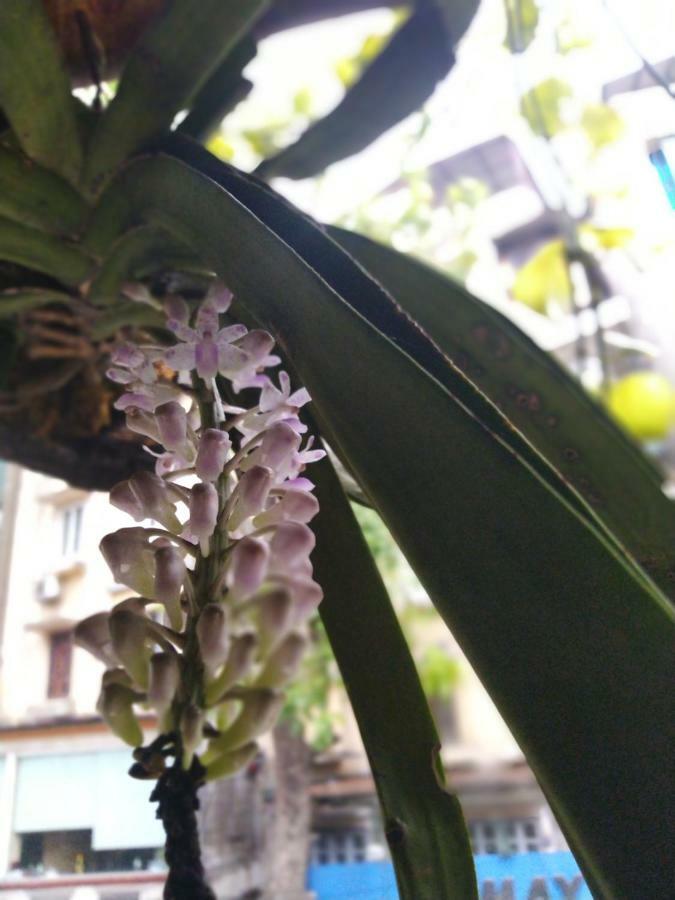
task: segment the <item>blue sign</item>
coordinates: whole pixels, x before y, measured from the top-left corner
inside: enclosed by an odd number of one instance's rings
[[[516,854],[512,856],[482,855],[475,857],[480,900],[592,900],[592,896],[580,873],[579,868],[570,852]],[[318,900],[398,900],[393,868],[389,862],[365,862],[361,863],[310,866],[308,873],[308,888],[316,893]]]

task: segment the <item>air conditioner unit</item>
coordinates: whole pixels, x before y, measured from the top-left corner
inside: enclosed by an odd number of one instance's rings
[[[40,579],[36,586],[36,599],[41,603],[50,603],[56,600],[60,597],[61,589],[58,578],[53,574],[49,574]]]

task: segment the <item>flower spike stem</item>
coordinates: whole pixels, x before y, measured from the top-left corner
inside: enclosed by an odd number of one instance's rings
[[[76,640],[107,666],[97,707],[110,728],[134,749],[133,777],[158,780],[152,794],[166,833],[167,879],[164,900],[216,900],[204,877],[197,826],[198,790],[204,782],[245,769],[258,751],[257,739],[274,725],[283,705],[285,686],[296,669],[306,642],[306,623],[323,596],[309,561],[315,538],[307,525],[319,509],[304,469],[325,454],[313,449],[297,411],[311,398],[303,388],[292,391],[288,374],[278,373],[278,388],[266,370],[279,364],[271,335],[239,325],[220,326],[220,315],[228,309],[233,295],[215,282],[195,312],[179,297],[166,299],[167,327],[179,341],[172,347],[121,345],[113,351],[108,375],[122,390],[114,406],[126,413],[128,427],[145,438],[156,461],[155,473],[136,473],[110,490],[111,503],[140,523],[105,536],[100,547],[115,579],[139,594],[85,620],[76,628]],[[229,381],[229,397],[245,388],[259,391],[259,401],[249,410],[222,403],[216,377]],[[160,735],[146,745],[135,708],[155,709]]]
[[[178,757],[174,765],[163,773],[149,799],[158,803],[157,815],[162,821],[166,835],[165,855],[169,870],[164,890],[164,900],[216,900],[216,896],[207,883],[202,862],[196,813],[199,807],[197,790],[203,784],[205,769],[194,756],[190,769],[184,770]]]

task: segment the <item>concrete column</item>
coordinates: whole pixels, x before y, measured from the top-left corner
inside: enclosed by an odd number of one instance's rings
[[[4,764],[2,776],[0,780],[0,875],[6,874],[12,861],[11,857],[13,842],[13,827],[17,772],[17,757],[15,753],[6,753],[4,757]]]

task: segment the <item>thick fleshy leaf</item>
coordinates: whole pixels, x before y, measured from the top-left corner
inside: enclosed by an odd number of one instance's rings
[[[544,352],[507,318],[456,283],[424,264],[351,232],[332,228],[328,232],[391,293],[395,300],[421,325],[444,352],[500,407],[514,424],[555,467],[571,483],[667,594],[675,595],[675,505],[662,491],[655,470],[639,449],[632,444],[609,417],[551,355]]]
[[[257,48],[255,42],[251,36],[247,34],[231,52],[203,86],[196,97],[189,113],[177,128],[179,132],[199,140],[205,140],[222,120],[252,89],[252,83],[242,76],[242,71],[255,56]]]
[[[362,312],[385,333],[450,389],[455,396],[482,422],[530,465],[590,521],[595,519],[588,508],[551,467],[471,381],[449,359],[435,349],[416,325],[396,307],[372,278],[358,266],[352,265],[343,252],[316,223],[270,189],[262,186],[257,180],[215,160],[200,147],[176,135],[161,142],[173,155],[198,168],[229,191],[286,243],[303,257],[337,293]]]
[[[73,286],[78,285],[89,277],[93,268],[93,261],[85,255],[78,246],[56,237],[0,217],[0,260],[16,263],[37,272],[51,276],[66,285]]]
[[[476,890],[471,851],[459,803],[443,786],[442,765],[438,756],[438,740],[413,662],[385,588],[331,464],[326,459],[311,468],[322,508],[312,525],[318,541],[312,557],[317,579],[324,587],[324,598],[319,609],[361,732],[382,807],[385,829],[395,866],[401,897],[412,900],[436,900],[440,897],[474,898]],[[422,877],[423,871],[435,874]]]
[[[21,145],[27,155],[47,168],[59,173],[73,183],[77,183],[82,163],[82,152],[76,120],[75,103],[71,96],[69,78],[63,66],[58,45],[48,20],[41,0],[1,0],[0,5],[0,105]]]
[[[270,0],[249,0],[245,3],[216,0],[173,0],[166,12],[153,23],[135,48],[126,64],[116,95],[95,131],[85,168],[85,183],[95,192],[117,166],[147,141],[168,128],[178,112],[188,107],[201,87],[265,9]]]
[[[105,306],[116,304],[125,282],[129,281],[162,269],[175,269],[185,271],[195,267],[197,258],[184,243],[154,226],[141,225],[123,235],[110,250],[91,283],[88,293],[88,299],[96,305]]]
[[[651,587],[558,494],[458,401],[448,387],[366,318],[366,313],[347,304],[320,275],[231,195],[203,175],[174,160],[161,157],[139,161],[125,171],[107,193],[93,221],[91,240],[103,246],[140,217],[160,223],[200,251],[260,323],[273,331],[312,394],[320,423],[330,422],[330,433],[390,528],[523,747],[593,888],[602,896],[666,896],[670,886],[662,862],[667,852],[669,778],[664,765],[645,766],[645,746],[655,761],[669,758],[674,707],[671,691],[673,615],[667,600]],[[399,342],[413,326],[399,313]]]
[[[53,173],[41,167],[24,155],[10,150],[0,144],[0,214],[14,221],[56,234],[69,235],[75,234],[84,220],[86,207],[80,195],[65,181]]]
[[[432,3],[421,3],[384,49],[367,68],[333,111],[310,126],[298,141],[260,164],[256,173],[263,178],[282,176],[298,179],[318,174],[331,164],[363,149],[385,131],[422,106],[439,82],[454,65],[453,41],[440,7]]]

